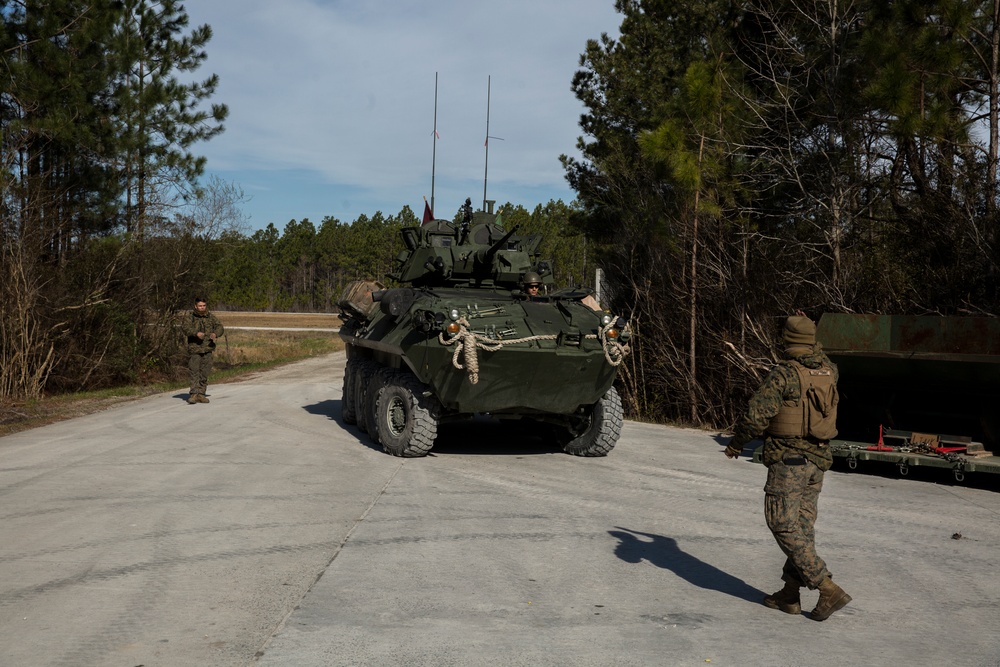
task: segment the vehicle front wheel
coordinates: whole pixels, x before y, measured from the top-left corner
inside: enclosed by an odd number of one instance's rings
[[[565,452],[579,456],[605,456],[612,450],[619,439],[623,422],[623,410],[620,397],[615,388],[611,387],[605,395],[595,403],[587,413],[579,418],[570,432],[571,439],[564,447]]]
[[[375,424],[379,439],[385,451],[395,456],[410,457],[426,456],[433,446],[441,411],[440,403],[432,396],[424,395],[428,387],[406,372],[397,372],[388,378],[378,397],[375,413]]]
[[[357,415],[355,407],[354,394],[355,375],[356,371],[357,363],[356,359],[349,359],[345,366],[341,404],[341,417],[344,424],[353,425],[357,423]]]
[[[367,392],[372,378],[380,366],[376,362],[366,359],[358,359],[353,375],[353,380],[351,396],[354,408],[354,412],[357,426],[363,431],[370,434],[368,430],[369,426],[364,418],[364,408],[366,404]]]

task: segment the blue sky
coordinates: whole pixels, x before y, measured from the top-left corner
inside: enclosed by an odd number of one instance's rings
[[[503,3],[463,0],[190,0],[184,4],[193,26],[209,23],[214,33],[198,78],[217,73],[221,81],[213,101],[228,104],[230,113],[225,132],[196,149],[208,158],[207,173],[238,184],[249,198],[244,207],[251,229],[307,218],[318,225],[326,215],[349,223],[362,214],[396,215],[407,204],[420,216],[424,197],[431,198],[435,73],[438,78],[435,206],[438,217],[450,217],[469,196],[477,207],[482,203],[486,159],[487,85],[490,80],[488,198],[532,208],[551,199],[574,200],[557,157],[561,154],[575,155],[582,106],[569,88],[587,41],[606,33],[617,37],[621,16],[614,11],[614,0],[509,0]]]

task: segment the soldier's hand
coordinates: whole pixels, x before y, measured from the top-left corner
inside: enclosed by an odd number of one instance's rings
[[[742,451],[742,447],[735,447],[731,442],[726,448],[724,453],[728,458],[733,459],[738,458]]]

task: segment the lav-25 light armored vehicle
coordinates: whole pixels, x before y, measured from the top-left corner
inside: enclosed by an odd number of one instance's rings
[[[343,422],[358,425],[392,455],[411,457],[427,455],[434,443],[440,422],[481,415],[527,420],[552,426],[549,430],[568,453],[584,456],[605,456],[617,443],[622,423],[622,403],[613,385],[617,369],[627,351],[627,321],[600,311],[588,290],[563,290],[532,298],[520,290],[523,275],[531,270],[539,274],[545,287],[553,284],[551,263],[539,260],[539,235],[521,236],[500,226],[490,201],[485,210],[475,212],[467,199],[461,222],[435,220],[400,231],[406,248],[397,259],[392,281],[405,286],[386,289],[376,281],[358,281],[348,286],[338,304],[344,323],[339,334],[346,344],[347,357],[342,404]]]

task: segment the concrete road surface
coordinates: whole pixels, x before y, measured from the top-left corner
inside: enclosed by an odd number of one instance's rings
[[[285,367],[238,384],[209,385],[210,405],[187,405],[184,393],[153,396],[102,413],[0,438],[0,666],[99,666],[584,665],[959,665],[1000,667],[1000,492],[860,474],[828,473],[817,530],[819,551],[855,602],[823,623],[767,609],[758,600],[780,586],[781,556],[763,522],[763,467],[745,460],[728,461],[715,433],[627,423],[617,448],[605,459],[564,456],[534,435],[486,422],[445,426],[431,457],[401,460],[384,454],[339,421],[343,353]],[[807,610],[816,602],[814,591],[802,600]]]

